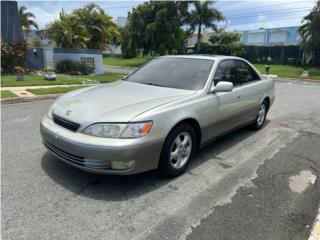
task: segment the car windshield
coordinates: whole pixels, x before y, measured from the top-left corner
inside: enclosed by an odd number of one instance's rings
[[[165,87],[182,89],[191,90],[198,90],[202,89],[205,85],[208,78],[214,62],[213,60],[202,59],[186,58],[162,57],[164,58],[158,58],[151,61],[124,79],[124,80],[138,83],[158,86]]]

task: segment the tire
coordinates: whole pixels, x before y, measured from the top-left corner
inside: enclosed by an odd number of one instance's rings
[[[161,175],[165,177],[174,177],[179,175],[183,173],[187,168],[189,163],[195,152],[196,148],[196,134],[194,129],[191,125],[187,124],[180,124],[172,129],[168,135],[163,146],[160,158],[158,169]]]
[[[255,120],[255,121],[251,126],[252,129],[255,130],[260,130],[264,126],[268,110],[268,106],[265,100],[260,106],[259,110],[258,115]]]

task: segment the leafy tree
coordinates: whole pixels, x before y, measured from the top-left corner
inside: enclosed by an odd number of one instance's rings
[[[217,54],[226,55],[239,56],[243,56],[245,52],[244,46],[240,41],[241,36],[239,33],[235,32],[224,32],[224,30],[219,30],[216,35],[211,36],[209,40],[210,42],[213,46],[213,53]]]
[[[59,46],[65,48],[85,48],[104,49],[113,43],[118,43],[121,38],[121,34],[118,28],[110,16],[105,13],[98,5],[92,3],[87,5],[83,8],[76,9],[70,14],[66,14],[63,10],[60,13],[60,18],[52,23],[50,25],[47,30],[48,37],[54,41]]]
[[[185,32],[181,28],[182,24],[186,21],[186,13],[190,3],[182,1],[149,1],[151,2],[146,2],[133,9],[128,15],[128,22],[123,31],[122,53],[124,57],[134,57],[137,53],[137,49],[143,49],[143,54],[163,54],[177,52],[182,52],[183,50],[185,36]]]
[[[32,27],[38,29],[38,25],[37,24],[33,19],[35,19],[35,15],[33,13],[29,12],[27,12],[27,8],[25,6],[21,6],[19,9],[18,14],[19,14],[20,22],[22,27],[26,32],[26,37],[28,37],[28,35],[31,31]]]
[[[123,37],[122,48],[123,56],[126,58],[131,58],[137,55],[137,48],[142,46],[144,41],[143,40],[145,37],[144,28],[145,30],[145,23],[142,17],[140,12],[138,11],[133,10],[133,12],[128,14],[128,24],[124,27],[123,32]]]
[[[191,30],[195,30],[197,26],[197,52],[201,51],[200,50],[201,36],[202,27],[209,27],[216,31],[217,29],[215,22],[220,22],[225,20],[225,18],[221,12],[214,8],[213,7],[213,6],[215,2],[214,0],[209,0],[211,1],[197,1],[193,2],[194,9],[191,12],[188,17],[188,22],[191,26]]]
[[[302,48],[304,52],[303,61],[307,63],[308,64],[312,59],[316,64],[320,64],[320,0],[318,0],[315,7],[314,7],[308,15],[303,18],[303,24],[300,28],[299,30],[302,38],[301,47]]]

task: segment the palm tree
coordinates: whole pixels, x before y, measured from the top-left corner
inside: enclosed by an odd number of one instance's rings
[[[225,18],[221,12],[214,8],[213,7],[213,6],[215,2],[216,1],[213,0],[209,1],[197,1],[193,2],[194,8],[191,12],[189,18],[189,23],[193,31],[197,27],[198,27],[197,34],[197,52],[201,51],[200,50],[201,38],[202,34],[201,36],[202,27],[210,27],[215,31],[217,31],[217,27],[215,23],[216,22],[224,21],[226,19]]]
[[[320,30],[319,32],[320,26],[320,0],[318,0],[315,7],[314,7],[308,15],[303,18],[303,24],[300,28],[299,30],[302,40],[301,45],[302,50],[303,48],[303,62],[309,63],[310,59],[314,59],[316,63],[320,63]]]
[[[35,19],[35,17],[33,13],[29,12],[27,12],[27,8],[25,6],[21,6],[19,9],[19,16],[21,25],[23,29],[26,33],[26,38],[28,38],[28,34],[30,33],[32,27],[38,29],[38,25],[37,24],[33,19]]]
[[[89,40],[90,36],[83,25],[79,23],[79,19],[75,16],[66,14],[62,8],[62,10],[59,15],[59,19],[51,23],[48,28],[46,32],[49,38],[53,40],[57,46],[64,48],[85,48]]]
[[[120,32],[110,16],[105,13],[104,10],[97,5],[93,3],[91,3],[80,9],[76,9],[73,13],[85,27],[91,37],[88,42],[87,45],[88,48],[104,49],[111,44],[120,40]]]
[[[104,49],[111,44],[120,40],[120,33],[116,25],[112,20],[112,18],[108,15],[96,4],[90,4],[82,8],[76,9],[71,14],[67,14],[62,10],[59,19],[50,24],[46,32],[49,38],[53,40],[56,44],[58,46],[65,48],[86,48],[84,47],[99,49]]]

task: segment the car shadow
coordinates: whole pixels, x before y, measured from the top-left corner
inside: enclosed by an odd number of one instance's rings
[[[162,177],[155,171],[151,171],[135,175],[129,176],[103,175],[96,174],[85,172],[69,165],[64,163],[48,152],[43,155],[41,162],[41,167],[48,176],[58,184],[75,195],[75,196],[79,195],[90,198],[107,201],[125,201],[130,200],[157,189],[173,181],[172,179],[166,179]],[[223,163],[223,159],[216,158],[216,156],[245,139],[256,133],[257,132],[243,128],[230,133],[209,144],[200,150],[199,151],[190,164],[186,174],[192,174],[192,170],[198,166],[209,160],[218,161],[221,166],[225,168],[233,167]]]

